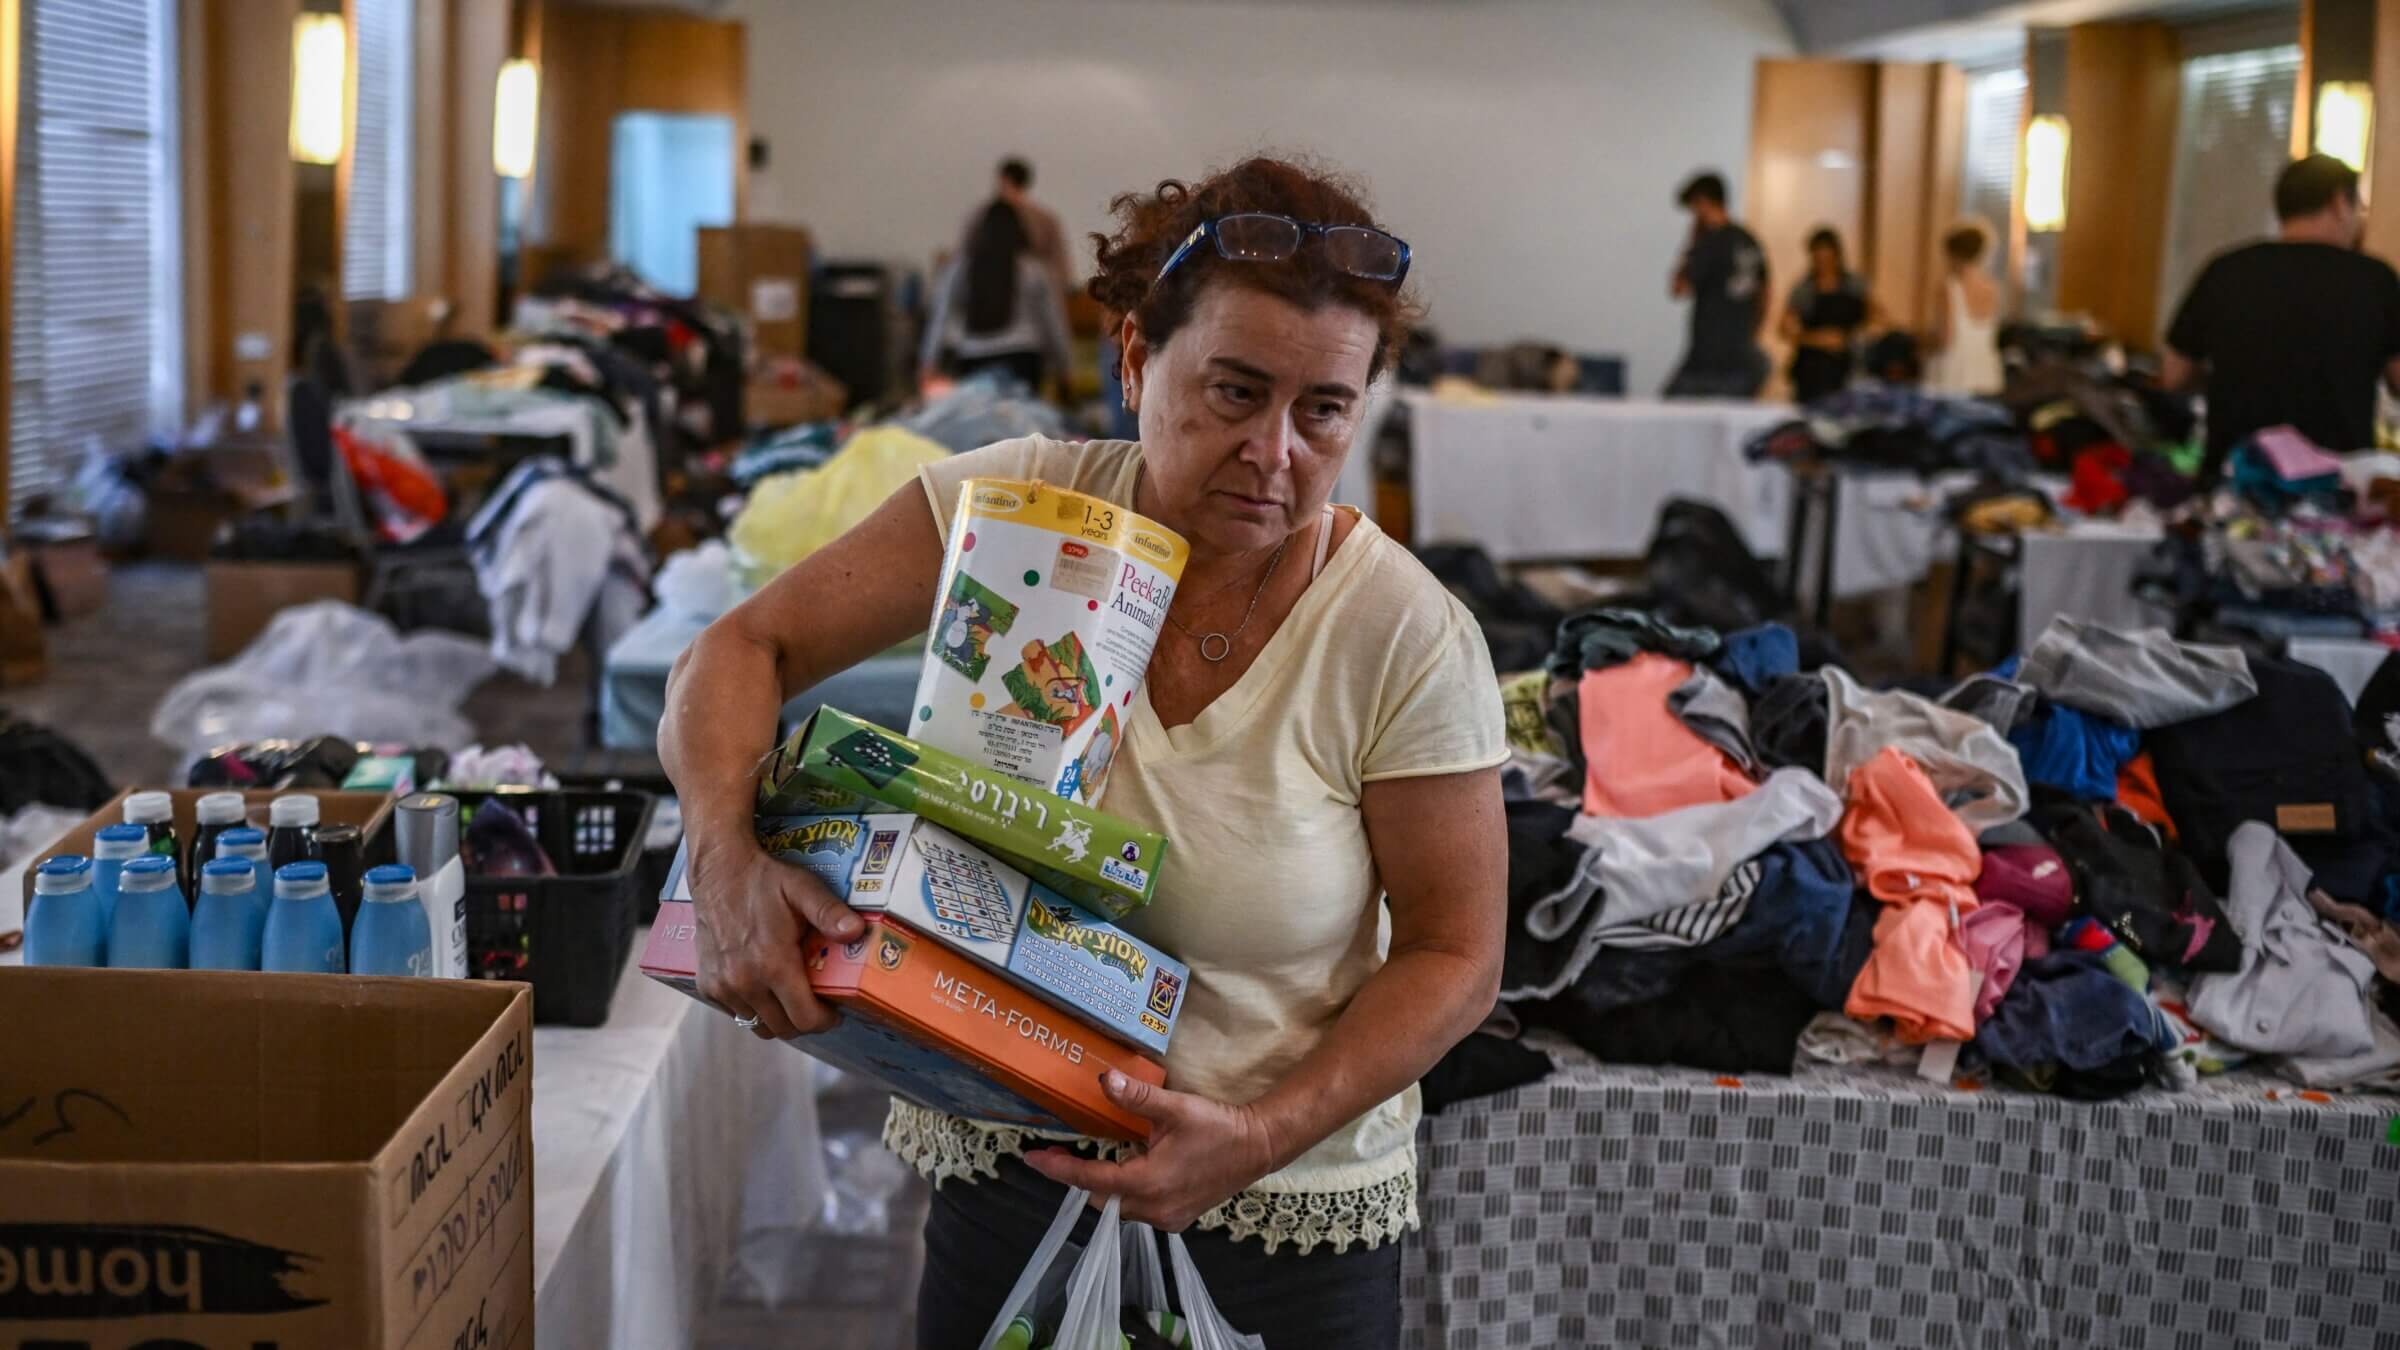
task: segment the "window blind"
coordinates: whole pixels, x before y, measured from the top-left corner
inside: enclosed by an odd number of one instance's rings
[[[90,442],[117,449],[139,444],[154,430],[154,356],[174,318],[156,305],[162,229],[161,195],[170,176],[160,116],[169,93],[162,0],[28,0],[23,7],[11,326],[10,514],[69,486]]]
[[[2026,75],[2021,68],[2011,67],[1970,76],[1964,125],[1965,144],[1962,162],[1960,207],[1962,215],[1980,218],[1992,231],[1992,245],[1986,264],[1995,279],[2008,276],[2011,213],[2018,165],[2018,141],[2027,91]]]
[[[2275,227],[2271,193],[2276,176],[2287,163],[2301,53],[2296,44],[2198,56],[2183,62],[2167,246],[2161,283],[2161,332],[2171,323],[2174,309],[2209,258],[2235,245],[2270,235]]]
[[[389,300],[407,297],[411,286],[410,145],[414,0],[353,0],[356,28],[356,103],[348,207],[344,222],[342,289],[346,300]]]

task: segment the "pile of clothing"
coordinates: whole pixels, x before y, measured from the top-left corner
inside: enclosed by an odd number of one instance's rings
[[[2272,428],[2236,448],[2229,462],[2229,489],[2185,510],[2136,583],[2141,594],[2174,612],[2196,631],[2220,633],[2230,640],[2353,637],[2400,627],[2400,529],[2400,456],[2374,455],[2335,460],[2287,428]]]
[[[554,682],[559,659],[588,634],[592,653],[604,652],[639,620],[649,603],[650,561],[634,508],[594,476],[556,456],[539,456],[520,463],[482,505],[466,529],[469,557],[490,610],[492,659],[530,681],[545,685]]]
[[[1601,608],[1565,620],[1545,668],[1503,680],[1512,756],[1503,773],[1511,865],[1502,1021],[1558,1032],[1604,1061],[1788,1073],[1798,1060],[1910,1063],[1939,1078],[1958,1070],[2062,1094],[2100,1098],[2264,1058],[2311,1087],[2400,1087],[2400,1038],[2387,1011],[2400,970],[2400,933],[2380,907],[2400,855],[2338,686],[2310,666],[2059,618],[2021,656],[1934,695],[1866,688],[1834,664],[1803,671],[1794,634],[1776,623],[1730,633],[1666,623],[1647,611]]]
[[[694,446],[720,442],[742,434],[742,403],[746,356],[741,320],[737,315],[699,300],[666,295],[620,264],[606,264],[554,273],[518,303],[511,322],[519,331],[580,340],[638,360],[664,381],[669,400],[651,409],[653,427],[671,426]]]
[[[1745,455],[1752,460],[1835,463],[1845,467],[1926,474],[1963,469],[2008,479],[2031,475],[2036,466],[2027,436],[2006,408],[1989,400],[1929,394],[1907,385],[1865,381],[1807,404],[1799,418],[1756,432],[1745,444]]]

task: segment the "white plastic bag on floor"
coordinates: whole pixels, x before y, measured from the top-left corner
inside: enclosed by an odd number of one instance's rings
[[[424,630],[404,637],[383,617],[338,601],[322,601],[283,610],[260,636],[230,662],[194,673],[168,690],[150,721],[153,736],[191,756],[228,743],[328,735],[354,740],[457,749],[476,739],[474,728],[457,710],[467,695],[496,669],[483,643],[454,634]]]
[[[1121,1222],[1117,1197],[1106,1200],[1087,1243],[1078,1251],[1069,1239],[1089,1200],[1089,1192],[1072,1188],[981,1343],[982,1350],[1024,1346],[1032,1350],[1121,1350],[1123,1310],[1134,1306],[1154,1315],[1169,1313],[1167,1287],[1158,1257],[1159,1235],[1146,1224]],[[1261,1337],[1239,1333],[1224,1322],[1205,1290],[1180,1234],[1170,1234],[1165,1240],[1183,1307],[1179,1318],[1158,1318],[1170,1340],[1191,1350],[1266,1350]],[[1073,1262],[1053,1326],[1044,1285],[1056,1286],[1054,1266],[1063,1261]],[[1036,1328],[1034,1337],[1003,1339],[1020,1315]]]

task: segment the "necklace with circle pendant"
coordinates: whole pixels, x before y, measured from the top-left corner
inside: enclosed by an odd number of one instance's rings
[[[1288,535],[1277,549],[1256,587],[1242,618],[1231,632],[1219,631],[1197,633],[1168,613],[1163,617],[1178,630],[1196,641],[1200,655],[1213,664],[1221,663],[1229,657],[1235,641],[1247,627],[1263,594],[1290,542]]]

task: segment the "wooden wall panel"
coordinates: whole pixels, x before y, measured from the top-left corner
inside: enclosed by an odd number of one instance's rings
[[[1925,260],[1920,254],[1926,201],[1925,168],[1930,151],[1933,67],[1919,64],[1884,63],[1875,67],[1872,148],[1868,181],[1869,218],[1866,238],[1852,243],[1853,264],[1866,279],[1871,294],[1898,323],[1914,327],[1925,278]]]
[[[607,256],[612,127],[618,113],[640,110],[728,116],[735,123],[735,219],[744,219],[747,205],[745,63],[743,25],[668,12],[554,4],[545,12],[545,47],[559,56],[543,69],[539,164],[527,236],[545,258],[583,261]]]
[[[1806,272],[1806,236],[1821,224],[1835,229],[1849,242],[1855,259],[1867,237],[1876,69],[1871,63],[1806,60],[1760,60],[1754,75],[1753,119],[1747,193],[1734,203],[1734,213],[1758,238],[1768,260],[1769,327],[1767,345],[1777,373],[1769,394],[1780,391],[1789,349],[1773,337],[1772,326],[1792,283]]]
[[[440,0],[421,0],[415,7],[415,41],[412,66],[411,209],[412,289],[422,295],[445,294],[448,265],[446,249],[451,185],[448,169],[455,139],[450,126],[449,77],[450,53],[450,6]]]
[[[508,49],[510,10],[507,0],[452,0],[448,21],[449,53],[447,88],[450,158],[446,177],[448,198],[443,250],[445,261],[443,289],[453,306],[450,332],[462,336],[484,335],[495,329],[498,279],[498,181],[491,162],[497,76]]]
[[[1923,178],[1923,232],[1917,248],[1923,271],[1921,284],[1915,293],[1917,309],[1908,326],[1917,331],[1930,330],[1945,299],[1946,264],[1942,250],[1942,237],[1959,216],[1964,172],[1964,147],[1967,83],[1963,70],[1945,63],[1935,67],[1927,115],[1932,128]]]
[[[2137,347],[2155,347],[2179,96],[2180,52],[2173,29],[2156,22],[2082,24],[2067,30],[2065,108],[2070,134],[2066,224],[2058,240],[2056,305],[2063,311],[2089,313],[2112,335]]]
[[[299,0],[185,0],[180,11],[185,116],[183,155],[187,408],[235,399],[252,383],[264,389],[270,425],[280,422],[283,378],[289,369],[295,178],[289,147],[292,27]]]
[[[2376,103],[2376,126],[2371,148],[2371,184],[2400,185],[2400,0],[2376,0],[2372,65],[2372,82]],[[2366,250],[2388,260],[2400,258],[2400,187],[2383,189],[2390,200],[2368,214],[2364,241]]]

